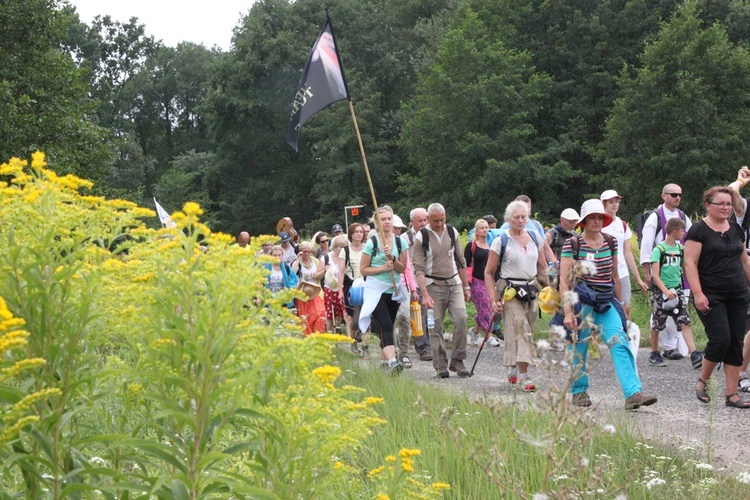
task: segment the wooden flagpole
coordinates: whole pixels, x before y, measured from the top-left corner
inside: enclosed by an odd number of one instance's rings
[[[364,168],[372,199],[374,210],[374,218],[376,225],[376,229],[384,246],[386,244],[384,231],[379,216],[379,208],[369,170],[365,152],[354,109],[352,100],[348,99],[349,106],[353,121],[364,166]],[[390,276],[394,292],[393,299],[398,301],[401,297],[400,290],[396,285],[395,277],[391,269]]]

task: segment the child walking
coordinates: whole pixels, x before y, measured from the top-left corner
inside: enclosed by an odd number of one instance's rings
[[[667,317],[672,316],[678,331],[682,332],[683,337],[689,349],[691,362],[694,369],[701,369],[703,352],[696,350],[691,327],[691,322],[688,312],[688,298],[683,292],[682,288],[684,268],[684,247],[680,242],[685,232],[685,222],[680,218],[673,218],[668,220],[665,227],[666,235],[665,240],[654,248],[651,256],[652,280],[651,298],[652,312],[652,322],[650,334],[651,352],[649,359],[650,365],[662,367],[667,366],[658,348],[658,339],[659,331],[665,328]]]

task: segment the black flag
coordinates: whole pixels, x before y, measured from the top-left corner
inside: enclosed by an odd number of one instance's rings
[[[330,17],[327,14],[325,23],[312,49],[305,66],[296,95],[292,104],[292,112],[287,134],[287,143],[297,152],[298,142],[301,128],[309,118],[329,105],[337,101],[350,98],[349,93],[334,36]]]

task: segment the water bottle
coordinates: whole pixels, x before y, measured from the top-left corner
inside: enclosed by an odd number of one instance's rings
[[[427,326],[429,330],[433,329],[435,326],[435,321],[434,312],[432,308],[427,309]]]
[[[557,289],[557,284],[556,279],[557,275],[556,266],[555,262],[549,262],[548,265],[548,276],[550,287]]]

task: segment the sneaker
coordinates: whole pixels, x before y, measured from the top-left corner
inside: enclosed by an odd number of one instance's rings
[[[361,354],[363,359],[366,360],[370,359],[369,346],[365,345],[366,346],[363,346],[361,350]]]
[[[449,371],[446,369],[441,369],[443,370],[438,370],[437,373],[439,378],[444,379],[449,378]]]
[[[491,335],[486,342],[485,345],[491,347],[497,347],[501,345],[501,342]]]
[[[694,350],[690,355],[691,362],[693,369],[700,369],[702,366],[703,353],[702,351]]]
[[[472,328],[469,328],[470,337],[470,341],[473,345],[477,346],[481,345],[482,340],[479,337],[474,328],[475,327],[470,327]]]
[[[524,392],[535,392],[536,388],[535,384],[534,383],[531,378],[527,377],[522,380],[522,382],[521,387]]]
[[[514,366],[508,373],[507,378],[508,376],[508,382],[512,385],[514,385],[518,383],[518,375],[517,368]]]
[[[421,353],[420,352],[419,357],[420,361],[431,361],[433,360],[433,356],[432,355],[429,351],[425,351]]]
[[[680,354],[678,350],[674,349],[672,349],[664,351],[663,356],[668,359],[673,360],[679,360],[685,357],[681,354]]]
[[[652,351],[649,357],[649,361],[652,366],[662,367],[666,367],[667,365],[664,360],[661,354],[657,351]]]
[[[492,334],[500,340],[502,341],[504,340],[504,336],[501,329],[496,329],[498,330],[493,330]]]
[[[400,357],[400,361],[404,368],[408,369],[412,368],[412,363],[410,359],[407,355],[406,356],[405,354]]]
[[[385,362],[383,366],[387,373],[393,376],[398,376],[403,371],[404,367],[399,361],[394,359],[390,361]]]
[[[464,378],[469,377],[470,373],[465,367],[462,360],[456,360],[452,359],[449,366],[449,370],[456,372],[459,377]]]
[[[739,390],[743,392],[750,392],[750,380],[746,377],[739,379]]]
[[[558,339],[554,339],[551,344],[550,349],[555,352],[560,352],[564,351],[565,347],[562,341]]]
[[[625,404],[625,410],[633,410],[637,409],[642,406],[649,406],[654,404],[657,402],[657,398],[654,396],[646,395],[641,392],[638,392],[626,399]]]
[[[571,403],[576,406],[581,407],[589,407],[593,404],[589,396],[586,392],[572,394]]]

